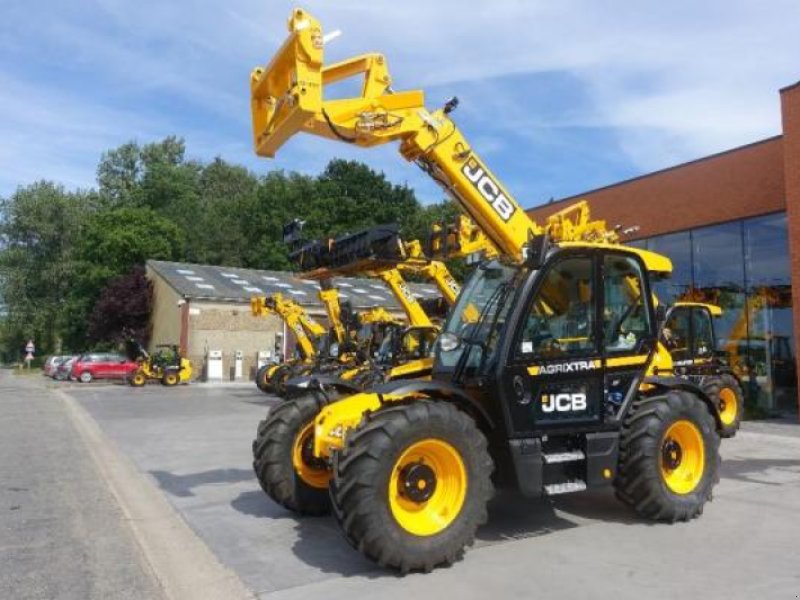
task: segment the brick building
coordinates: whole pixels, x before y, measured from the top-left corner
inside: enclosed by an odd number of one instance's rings
[[[796,351],[800,332],[800,300],[793,284],[800,290],[800,82],[781,90],[782,135],[550,203],[528,211],[538,221],[580,199],[588,199],[594,218],[605,219],[609,225],[638,226],[638,230],[628,236],[634,245],[664,253],[674,261],[673,278],[656,286],[659,297],[669,302],[682,298],[704,299],[718,304],[725,310],[717,328],[719,349],[727,352],[735,369],[740,373],[750,401],[770,414],[796,413],[798,406],[797,373],[800,362]]]

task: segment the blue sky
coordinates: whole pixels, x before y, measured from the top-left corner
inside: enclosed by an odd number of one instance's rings
[[[779,88],[800,80],[800,3],[795,0],[709,1],[496,0],[492,2],[309,0],[302,5],[318,17],[328,30],[341,29],[344,34],[325,49],[329,61],[371,50],[386,53],[397,89],[422,87],[432,108],[454,94],[462,100],[455,118],[474,146],[526,208],[780,133]],[[190,157],[209,160],[217,155],[261,173],[278,168],[316,174],[333,157],[357,158],[384,172],[394,182],[408,182],[425,202],[440,200],[440,190],[389,147],[367,151],[308,137],[296,137],[271,161],[254,157],[250,143],[248,80],[250,68],[267,61],[286,35],[285,21],[295,4],[278,0],[174,0],[3,0],[0,26],[0,196],[40,178],[54,179],[69,188],[92,186],[100,152],[132,139],[145,143],[172,134],[185,137]]]

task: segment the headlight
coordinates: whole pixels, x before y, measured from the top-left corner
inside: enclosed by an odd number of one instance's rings
[[[460,345],[460,338],[455,334],[446,332],[441,334],[438,338],[437,342],[440,349],[444,352],[450,352],[456,350]]]

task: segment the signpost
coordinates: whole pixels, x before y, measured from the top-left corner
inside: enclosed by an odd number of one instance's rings
[[[31,364],[32,359],[33,361],[35,350],[35,344],[31,338],[25,346],[26,355],[25,360],[27,368],[30,370]]]

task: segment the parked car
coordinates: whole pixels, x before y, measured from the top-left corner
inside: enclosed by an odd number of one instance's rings
[[[79,357],[78,355],[65,357],[64,361],[57,365],[54,370],[53,378],[59,381],[64,381],[70,378],[72,367],[75,362]]]
[[[130,374],[138,369],[138,363],[129,360],[121,354],[111,353],[89,353],[81,355],[72,365],[70,377],[84,383],[88,383],[95,379],[127,379]]]
[[[54,377],[57,370],[58,366],[70,358],[69,356],[59,355],[54,355],[47,358],[42,367],[42,374],[50,377]]]

